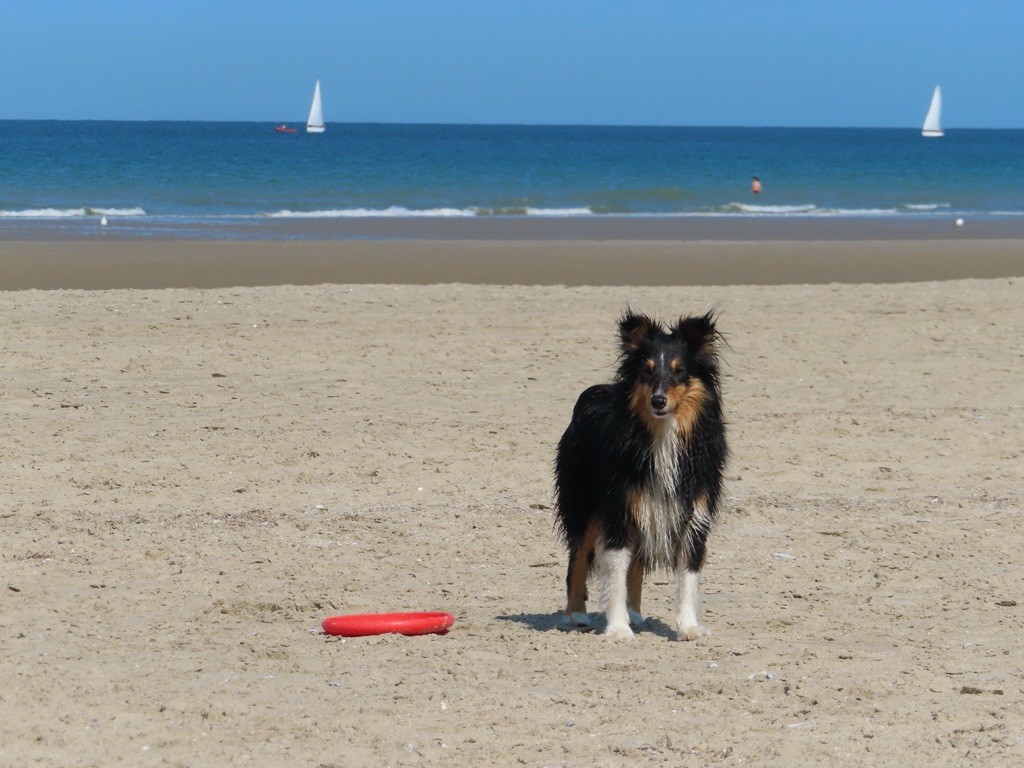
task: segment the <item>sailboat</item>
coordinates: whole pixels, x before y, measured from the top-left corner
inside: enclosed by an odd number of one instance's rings
[[[323,133],[325,129],[322,110],[320,88],[320,81],[317,79],[310,109],[306,127],[307,133]]]
[[[944,132],[941,127],[941,91],[939,86],[936,85],[932,98],[922,129],[922,136],[927,137],[940,137],[944,136]]]

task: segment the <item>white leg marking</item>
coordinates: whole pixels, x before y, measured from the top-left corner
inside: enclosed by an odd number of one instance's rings
[[[681,563],[677,570],[677,613],[676,618],[677,640],[694,640],[709,633],[699,622],[699,616],[701,608],[701,599],[699,583],[699,574],[688,570],[685,564]]]
[[[607,624],[604,634],[612,639],[632,639],[633,633],[629,625],[630,619],[627,607],[627,574],[632,555],[630,548],[619,549],[605,550],[601,552],[605,582],[604,587],[604,607],[607,620]]]

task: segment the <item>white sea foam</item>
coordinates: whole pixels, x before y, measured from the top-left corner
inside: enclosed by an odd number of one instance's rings
[[[349,218],[390,217],[394,218],[407,217],[468,217],[477,215],[475,210],[469,209],[445,208],[415,210],[397,206],[393,206],[386,209],[347,209],[300,211],[282,210],[265,215],[270,218]]]
[[[562,216],[583,216],[592,215],[593,211],[589,207],[567,208],[532,208],[528,207],[526,210],[526,215],[537,216],[551,216],[555,217]]]
[[[888,208],[886,209],[826,209],[821,212],[828,215],[843,216],[885,216],[894,215],[898,213],[896,209]]]
[[[47,218],[51,219],[64,218],[83,217],[87,215],[85,208],[75,209],[61,209],[47,208],[45,209],[9,210],[0,210],[0,217],[9,218]]]
[[[751,216],[815,217],[822,217],[835,216],[839,217],[876,216],[889,216],[899,212],[894,208],[866,208],[862,209],[848,208],[820,208],[814,204],[794,205],[752,205],[740,203],[729,203],[718,210],[709,214],[704,212],[689,214],[696,216],[734,216],[738,215]]]
[[[904,204],[904,208],[908,210],[922,212],[932,211],[940,209],[946,209],[950,208],[950,204],[946,203],[925,203],[923,204]]]
[[[810,213],[818,211],[817,206],[810,204],[788,205],[756,205],[733,202],[724,206],[724,212],[735,212],[749,214],[776,214],[789,215]]]
[[[145,210],[139,207],[133,208],[86,208],[87,215],[112,216],[134,217],[147,215]]]
[[[65,209],[48,208],[17,210],[0,210],[0,218],[23,218],[56,219],[76,218],[92,216],[145,216],[146,212],[141,208],[118,209],[110,208],[98,208],[86,207]]]
[[[554,208],[490,209],[473,207],[469,208],[449,208],[411,209],[399,206],[392,206],[385,209],[368,209],[368,208],[303,211],[282,210],[266,214],[267,218],[329,219],[334,218],[458,218],[500,215],[518,215],[560,217],[592,215],[592,210],[586,207],[568,208]]]
[[[887,208],[842,208],[820,207],[813,204],[787,205],[755,205],[740,203],[730,203],[713,210],[686,211],[680,212],[595,213],[590,207],[544,208],[487,208],[481,207],[461,208],[413,209],[395,206],[385,209],[351,209],[300,211],[283,210],[262,215],[258,218],[297,219],[381,218],[462,218],[483,217],[494,218],[518,216],[539,217],[645,218],[794,217],[800,218],[855,217],[883,217],[925,213],[946,209],[946,204],[935,204],[933,208],[923,206],[919,209],[906,206]]]

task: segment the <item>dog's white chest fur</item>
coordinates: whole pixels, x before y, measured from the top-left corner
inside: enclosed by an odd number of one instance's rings
[[[653,437],[652,454],[652,473],[646,484],[641,488],[635,513],[641,539],[640,546],[646,553],[648,561],[656,566],[669,567],[673,562],[682,528],[683,512],[676,486],[679,468],[680,437],[676,431],[673,419],[666,419]]]

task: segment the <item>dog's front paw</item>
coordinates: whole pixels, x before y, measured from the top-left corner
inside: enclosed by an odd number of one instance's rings
[[[635,637],[628,624],[616,625],[609,624],[603,633],[608,639],[616,641],[631,640]]]
[[[681,626],[677,628],[676,639],[680,641],[693,641],[700,637],[709,635],[711,633],[706,628],[700,625],[694,625],[690,626]]]
[[[563,614],[563,617],[559,623],[559,626],[565,629],[593,629],[593,624],[589,615],[587,612],[574,612],[570,614]]]

